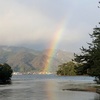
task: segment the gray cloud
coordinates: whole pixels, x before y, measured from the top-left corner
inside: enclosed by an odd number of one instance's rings
[[[56,28],[59,26],[64,30],[62,34],[61,33],[61,38],[59,41],[59,48],[67,49],[67,46],[72,49],[73,45],[76,45],[77,47],[85,44],[85,42],[90,41],[90,37],[87,34],[92,32],[92,28],[95,27],[95,26],[99,20],[100,13],[99,12],[97,8],[98,2],[93,0],[89,1],[85,0],[84,1],[76,0],[78,1],[68,0],[22,0],[8,0],[10,1],[2,0],[4,1],[0,1],[0,45],[16,45],[31,46],[37,48],[42,48],[49,47],[51,41],[55,34],[57,34],[56,31],[60,29]],[[60,24],[63,20],[65,22],[64,25],[60,25]]]

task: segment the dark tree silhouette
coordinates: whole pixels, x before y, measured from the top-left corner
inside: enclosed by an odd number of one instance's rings
[[[13,72],[11,68],[8,64],[4,63],[5,64],[0,64],[0,83],[5,83],[10,82],[12,76],[12,72]]]

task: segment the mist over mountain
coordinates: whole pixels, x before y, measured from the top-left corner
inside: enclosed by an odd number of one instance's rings
[[[51,60],[52,58],[52,63],[50,65],[50,70],[48,71],[53,72],[55,72],[60,64],[70,61],[72,58],[73,60],[74,55],[73,57],[73,53],[68,52],[61,50],[55,50],[55,54],[52,56],[53,55],[48,55],[48,53],[49,49],[42,50],[40,51],[36,50],[23,47],[6,46],[5,46],[0,46],[0,63],[8,63],[12,68],[15,72],[29,72],[34,71],[32,72],[39,71],[43,71],[44,69],[47,65],[46,65],[50,58]]]

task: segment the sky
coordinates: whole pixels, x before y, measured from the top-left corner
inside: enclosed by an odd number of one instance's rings
[[[93,28],[97,25],[98,27],[98,23],[100,20],[100,9],[98,9],[98,0],[0,0],[0,45],[13,46],[20,46],[32,48],[41,50],[42,49],[49,48],[53,49],[52,48],[60,49],[74,52],[78,52],[79,50],[82,46],[87,47],[87,42],[91,41],[89,34],[91,34],[93,30]],[[50,45],[52,41],[53,44],[54,36],[56,41],[55,47]],[[57,41],[56,36],[59,35],[60,38]],[[60,35],[58,34],[60,29],[61,31]]]

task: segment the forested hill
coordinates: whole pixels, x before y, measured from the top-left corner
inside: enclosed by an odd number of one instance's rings
[[[50,71],[53,72],[55,72],[57,69],[59,64],[63,64],[62,63],[70,61],[72,58],[73,60],[74,55],[73,57],[73,53],[68,52],[60,50],[56,50],[55,55],[53,57],[48,55],[47,51],[49,50],[47,50],[39,51],[35,50],[22,47],[12,47],[4,46],[0,46],[0,63],[7,63],[11,66],[14,71],[21,72],[37,71],[42,71],[44,69],[45,63],[48,60],[52,57],[52,63],[50,67]]]

